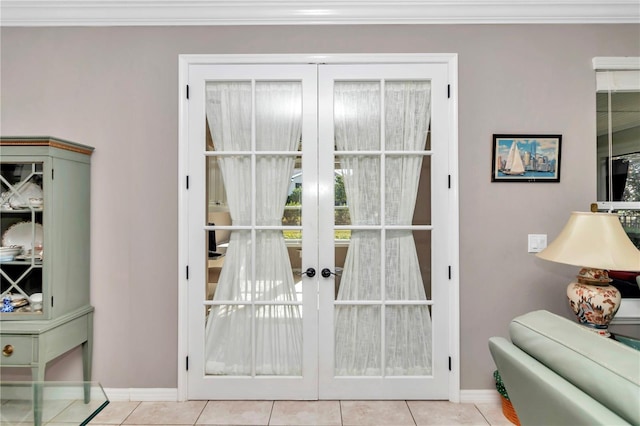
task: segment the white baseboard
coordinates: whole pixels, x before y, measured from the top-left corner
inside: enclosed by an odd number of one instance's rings
[[[460,403],[501,403],[500,395],[496,389],[481,389],[477,390],[460,390]]]
[[[177,388],[105,388],[105,393],[110,401],[168,401],[172,402],[178,400],[177,395]]]
[[[110,401],[178,401],[178,392],[176,388],[104,388],[105,392]],[[460,390],[460,403],[500,403],[500,396],[496,389],[482,389],[478,390]]]

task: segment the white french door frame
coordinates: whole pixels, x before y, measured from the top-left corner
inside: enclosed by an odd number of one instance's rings
[[[194,65],[275,64],[413,64],[443,64],[447,65],[449,101],[448,106],[448,131],[447,156],[449,176],[441,181],[450,181],[446,199],[439,199],[437,203],[446,203],[450,216],[447,224],[449,237],[447,252],[443,256],[447,259],[451,273],[448,288],[448,346],[450,369],[448,380],[449,400],[453,402],[460,402],[459,297],[459,203],[458,178],[457,85],[457,54],[386,54],[272,55],[264,55],[179,55],[179,167],[178,174],[179,212],[178,305],[178,400],[183,401],[188,398],[188,348],[189,306],[187,269],[189,264],[188,253],[189,243],[187,175],[189,168],[189,132],[188,125],[189,109],[188,94],[189,68]],[[317,191],[328,190],[321,187]]]
[[[307,100],[308,105],[302,113],[301,126],[303,135],[309,135],[309,140],[303,143],[308,151],[317,152],[317,139],[311,136],[317,134],[316,90],[317,66],[306,64],[291,64],[285,67],[277,64],[255,64],[248,66],[233,64],[218,64],[214,69],[206,64],[191,67],[189,73],[191,94],[189,102],[194,108],[190,111],[189,136],[191,141],[189,159],[189,173],[191,177],[189,189],[190,205],[187,220],[190,224],[203,224],[207,222],[205,209],[194,208],[194,200],[207,200],[205,180],[200,178],[197,172],[202,165],[205,148],[198,148],[194,141],[205,141],[205,127],[200,124],[205,123],[206,81],[240,81],[258,84],[258,79],[269,81],[300,81],[301,97]],[[302,339],[302,372],[301,376],[275,375],[255,376],[248,387],[248,376],[205,375],[199,382],[199,372],[204,372],[206,361],[203,356],[190,356],[189,367],[191,380],[188,384],[190,398],[260,399],[264,395],[272,395],[273,399],[313,399],[317,396],[316,367],[318,356],[317,339],[308,337],[317,335],[317,315],[303,315],[301,335]],[[203,297],[197,290],[198,283],[206,283],[206,269],[198,266],[202,259],[191,259],[189,263],[190,299],[188,303],[192,311],[187,329],[191,343],[206,341],[205,321],[193,307],[202,305]],[[302,277],[302,302],[292,304],[304,312],[317,312],[317,296],[316,279]],[[317,265],[317,256],[309,255],[317,252],[315,227],[304,227],[302,243],[303,265]],[[189,252],[194,253],[206,253],[202,226],[189,226]],[[303,205],[315,205],[314,181],[303,179]],[[317,159],[312,155],[302,155],[302,169],[315,174]],[[247,152],[252,156],[262,152],[255,147],[257,133],[254,112],[252,120],[254,146]],[[316,209],[309,209],[305,214],[304,222],[317,223]],[[243,305],[259,309],[261,302],[251,297],[250,301],[243,301]],[[252,162],[252,187],[256,189],[255,156]],[[254,278],[258,267],[253,261],[248,274]],[[250,329],[252,344],[255,345],[256,331],[255,326]],[[252,202],[255,202],[255,190],[250,190]],[[266,306],[273,306],[277,301],[266,301]],[[258,355],[252,349],[252,360]],[[214,157],[220,153],[207,152]],[[221,304],[233,303],[238,301],[225,301]],[[253,215],[257,215],[254,204]],[[251,223],[255,226],[255,216]],[[207,301],[214,306],[215,301]],[[195,350],[192,343],[190,349]]]
[[[353,306],[349,300],[334,300],[333,280],[320,279],[319,291],[320,303],[319,339],[325,349],[324,359],[319,366],[319,399],[349,399],[356,395],[362,399],[442,399],[448,396],[445,391],[448,387],[451,377],[447,374],[449,350],[448,344],[449,336],[447,311],[440,308],[449,309],[447,288],[448,274],[447,268],[439,266],[448,264],[448,210],[439,203],[448,195],[448,167],[442,165],[450,154],[445,150],[448,144],[445,120],[447,116],[447,69],[439,64],[418,63],[408,67],[405,63],[345,64],[332,64],[326,63],[319,69],[319,117],[325,117],[319,120],[319,146],[329,146],[335,139],[334,122],[325,118],[334,116],[334,84],[339,81],[374,82],[381,85],[380,92],[384,93],[384,85],[395,80],[419,81],[426,79],[431,83],[430,120],[432,124],[430,155],[423,157],[431,162],[431,221],[428,227],[432,240],[431,256],[433,268],[431,272],[432,295],[429,299],[432,325],[432,373],[422,378],[414,376],[388,376],[385,372],[385,312],[390,306],[382,288],[380,304],[375,306],[379,309],[382,323],[380,357],[382,374],[378,376],[338,376],[334,374],[336,349],[336,313],[340,306]],[[319,152],[319,182],[331,182],[335,157],[340,157],[342,151],[322,148]],[[333,217],[333,188],[319,193],[319,217]],[[319,221],[319,247],[331,247],[334,242],[333,222]],[[385,166],[383,155],[370,153],[365,155],[375,155],[380,161],[380,189],[381,205],[384,206]],[[320,268],[335,269],[333,252],[321,251],[319,255]],[[381,151],[385,151],[385,119],[381,119],[380,137]],[[385,276],[385,251],[380,251],[381,277]],[[380,113],[384,116],[385,102],[381,93]],[[384,218],[384,207],[379,214]],[[363,299],[355,303],[368,303]],[[395,301],[401,306],[406,302]]]

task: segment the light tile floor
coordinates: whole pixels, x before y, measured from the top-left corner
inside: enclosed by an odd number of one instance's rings
[[[500,404],[458,404],[445,401],[199,401],[177,402],[116,402],[111,403],[90,422],[91,426],[134,425],[140,426],[161,425],[267,425],[325,426],[340,425],[358,426],[370,425],[374,426],[435,425],[447,426],[462,425],[476,425],[511,426],[510,422],[503,416]],[[62,418],[52,418],[48,426],[70,426]]]

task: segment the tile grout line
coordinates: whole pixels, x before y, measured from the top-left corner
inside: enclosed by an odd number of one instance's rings
[[[478,408],[476,404],[474,404],[474,408],[478,411],[483,418],[485,420],[486,424],[490,426],[491,424],[489,420],[490,419],[487,419],[484,413]]]
[[[125,425],[125,424],[127,420],[135,411],[140,405],[141,403],[141,401],[137,401],[137,403],[135,407],[128,413],[119,425]]]
[[[193,426],[196,426],[198,423],[198,421],[204,412],[206,408],[209,403],[208,399],[207,401],[206,399],[205,403],[202,408],[200,412],[196,418],[194,424],[193,422]]]
[[[404,401],[411,416],[415,426],[416,424],[417,426],[417,422],[413,414],[409,404],[407,400]]]
[[[272,401],[272,406],[270,411],[268,420],[267,421],[267,425],[270,425],[274,409],[275,403],[275,401],[276,400]]]

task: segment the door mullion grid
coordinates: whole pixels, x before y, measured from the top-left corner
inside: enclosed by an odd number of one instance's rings
[[[213,156],[220,157],[233,156],[246,155],[248,151],[234,151],[230,150],[228,151],[204,151],[204,156]],[[291,156],[296,156],[298,151],[273,151],[261,150],[260,154],[264,156],[272,155],[273,156],[282,156],[286,155]]]
[[[334,305],[350,306],[360,305],[371,306],[381,305],[383,304],[400,306],[411,305],[430,306],[434,303],[430,300],[388,300],[383,303],[382,301],[378,300],[335,300]]]
[[[294,301],[256,301],[253,303],[257,306],[292,306],[296,305],[301,306],[304,304],[302,302]],[[204,302],[204,305],[209,306],[214,306],[229,305],[240,306],[247,305],[247,302],[242,302],[231,300],[208,300]]]
[[[256,232],[255,228],[257,219],[256,206],[257,187],[256,186],[257,181],[256,140],[256,80],[251,78],[251,152],[251,207],[250,211],[251,217],[251,298],[250,304],[251,308],[251,376],[256,377],[256,369],[257,351],[256,344],[257,340],[256,319],[257,312],[255,303],[256,299]]]
[[[314,169],[315,187],[318,192],[316,196],[317,205],[315,209],[316,221],[314,229],[316,241],[320,242],[319,237],[321,233],[320,212],[320,191],[319,176],[321,176],[321,159],[320,126],[316,124],[315,139],[315,158]],[[315,313],[320,317],[321,300],[320,281],[318,276],[315,282],[315,305],[316,309]],[[316,83],[315,92],[316,105],[320,103],[319,64],[315,64],[315,71]],[[313,263],[319,267],[321,261],[320,250],[316,250],[313,256]],[[335,172],[335,141],[334,146],[328,151],[332,153],[330,157],[332,161],[331,166]],[[332,235],[335,242],[335,207],[333,207],[331,216],[333,224]],[[318,106],[315,111],[315,122],[319,124],[321,111]],[[321,335],[319,326],[318,325],[316,340],[318,349],[321,345],[320,344]],[[331,191],[334,195],[332,198],[335,204],[335,177],[332,181]],[[300,152],[301,160],[301,165],[305,164],[304,157],[305,159],[304,145]],[[335,246],[332,251],[334,251],[333,262],[329,267],[335,271]],[[304,196],[301,200],[302,204],[301,209],[303,216],[305,212]],[[303,249],[305,245],[305,236],[301,235]],[[304,185],[305,174],[303,173],[303,189]],[[309,255],[302,250],[303,255],[307,256]],[[335,289],[335,277],[332,282]],[[316,385],[320,387],[320,379]],[[320,369],[315,370],[320,374]],[[303,172],[307,169],[303,166]],[[300,265],[304,270],[304,264]]]
[[[381,331],[381,376],[385,378],[386,366],[386,302],[386,259],[385,255],[386,239],[386,194],[385,190],[386,172],[386,154],[385,156],[386,145],[385,132],[386,134],[385,117],[385,79],[380,80],[380,147],[381,151],[380,160],[380,180],[379,184],[380,198],[380,220],[381,228],[380,253],[381,275],[380,279],[381,289]]]
[[[389,156],[408,155],[413,155],[428,156],[433,154],[433,150],[416,151],[410,150],[386,150],[384,153]],[[370,150],[348,151],[340,151],[340,156],[352,156],[375,155],[381,155],[383,152],[382,150]]]
[[[386,225],[385,228],[387,230],[410,230],[433,231],[433,226],[431,225]],[[337,230],[378,230],[382,229],[382,225],[338,225],[334,227]],[[224,229],[224,227],[220,227],[220,229]],[[295,229],[294,226],[290,228]]]

